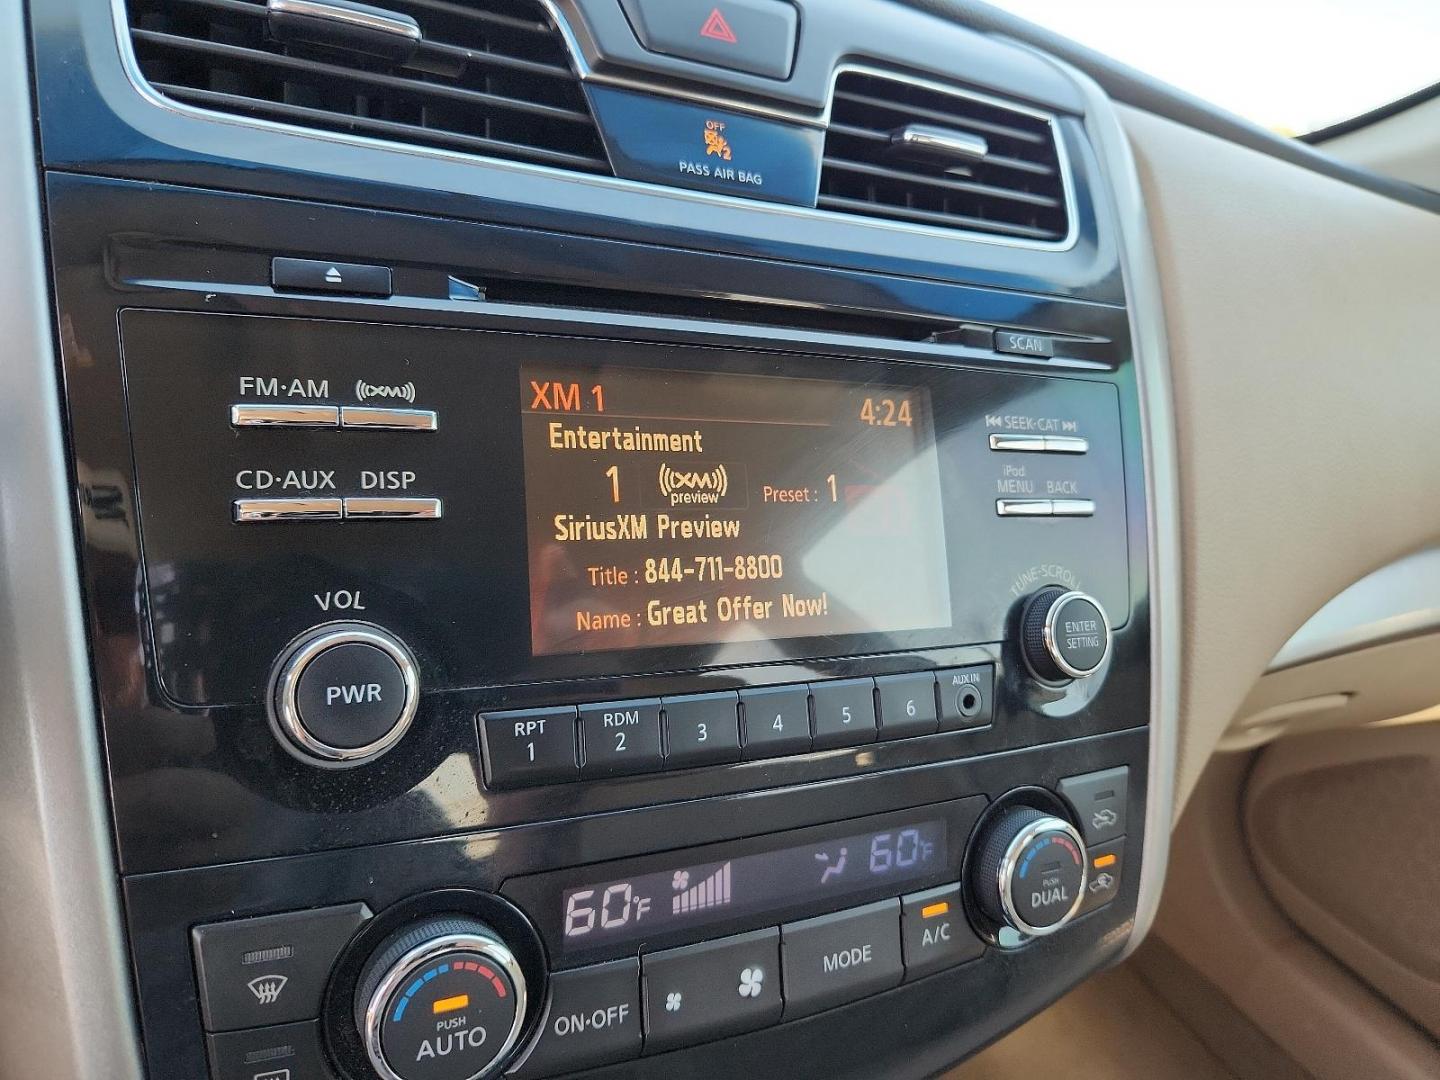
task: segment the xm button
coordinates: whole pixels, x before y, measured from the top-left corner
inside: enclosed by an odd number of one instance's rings
[[[270,713],[273,728],[287,750],[302,760],[331,768],[362,764],[385,753],[403,737],[414,718],[419,696],[418,670],[412,655],[398,639],[376,627],[357,622],[321,626],[299,637],[281,654],[271,680]]]

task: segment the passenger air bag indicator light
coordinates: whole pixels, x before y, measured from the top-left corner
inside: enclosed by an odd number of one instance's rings
[[[736,44],[738,40],[719,7],[715,7],[700,30],[700,36],[730,44]]]

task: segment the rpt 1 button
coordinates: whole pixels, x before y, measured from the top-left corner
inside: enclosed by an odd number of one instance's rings
[[[574,781],[578,774],[576,747],[576,711],[574,707],[524,710],[481,715],[480,723],[488,783],[495,788],[516,787],[549,782]]]

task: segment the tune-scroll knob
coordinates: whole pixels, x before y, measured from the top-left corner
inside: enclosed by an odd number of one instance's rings
[[[1038,591],[1026,604],[1021,619],[1022,650],[1032,674],[1045,682],[1062,682],[1091,675],[1103,664],[1109,654],[1111,635],[1108,617],[1098,601],[1084,593],[1054,586]]]
[[[361,623],[333,623],[314,628],[291,642],[277,660],[270,684],[270,716],[273,729],[287,751],[309,763],[332,768],[356,765],[375,759],[393,747],[404,735],[413,721],[419,700],[419,675],[414,657],[398,638],[377,626]]]
[[[1041,937],[1058,931],[1074,917],[1085,894],[1087,864],[1082,838],[1070,822],[1030,806],[1016,805],[1000,812],[979,837],[973,864],[972,890],[982,912],[998,926],[1008,926],[1028,937]]]
[[[519,961],[500,935],[478,919],[459,914],[431,916],[383,941],[362,970],[356,989],[354,1018],[371,1065],[383,1080],[481,1080],[504,1067],[520,1036],[527,1004],[526,982]]]

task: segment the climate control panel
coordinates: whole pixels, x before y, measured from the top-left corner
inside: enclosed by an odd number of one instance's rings
[[[1113,902],[1119,894],[1128,817],[1127,766],[1064,778],[1052,788],[1019,787],[991,800],[981,794],[882,814],[637,858],[512,877],[494,894],[452,888],[419,893],[382,908],[359,902],[198,926],[192,935],[214,1080],[254,1080],[240,1070],[265,1060],[300,1077],[336,1075],[352,1080],[476,1080],[504,1074],[530,1080],[667,1053],[788,1024],[982,962],[988,949],[1021,955]]]

